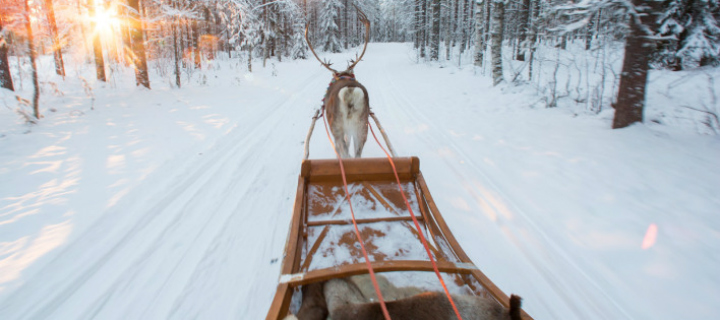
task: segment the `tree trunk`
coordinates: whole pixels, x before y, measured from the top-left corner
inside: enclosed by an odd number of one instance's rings
[[[174,52],[174,69],[176,84],[178,88],[181,88],[180,65],[180,49],[178,45],[178,34],[177,30],[179,26],[178,27],[178,22],[176,18],[173,18],[174,23],[172,25],[173,46]]]
[[[636,122],[642,122],[646,87],[650,56],[654,50],[652,41],[647,38],[652,35],[647,33],[639,23],[650,30],[656,30],[656,18],[661,2],[649,0],[634,0],[633,5],[637,8],[645,7],[645,11],[638,9],[641,18],[631,16],[629,20],[630,33],[626,39],[624,60],[619,82],[618,98],[614,106],[615,112],[612,127],[614,129],[626,127]]]
[[[93,32],[92,40],[96,69],[96,75],[98,80],[105,82],[106,80],[103,52],[102,45],[99,33]],[[89,0],[88,5],[89,15],[94,18],[95,16],[95,0]],[[96,30],[97,23],[93,21],[91,24],[91,30]]]
[[[420,43],[421,26],[420,21],[420,12],[421,6],[420,1],[422,0],[415,0],[415,11],[414,9],[415,28],[414,47],[415,49],[419,49]]]
[[[346,0],[343,5],[344,5],[343,10],[344,16],[342,24],[342,33],[343,35],[344,49],[348,50],[349,46],[349,34],[348,30],[349,26],[349,21],[350,1]]]
[[[440,0],[431,0],[432,8],[432,26],[430,38],[430,59],[435,61],[439,60],[440,29],[440,15],[441,11]]]
[[[132,45],[130,27],[129,29],[128,23],[123,23],[120,27],[121,36],[123,45],[123,47],[121,51],[123,64],[128,67],[132,61]],[[129,10],[125,7],[120,7],[119,9],[122,16],[125,20],[128,20],[130,16]]]
[[[50,35],[52,39],[53,50],[56,72],[58,75],[65,76],[64,64],[61,49],[62,45],[60,41],[55,16],[52,0],[45,0],[45,4],[50,32]]]
[[[486,0],[484,1],[485,5],[485,16],[484,41],[486,44],[490,42],[490,37],[491,29],[490,29],[492,13],[493,9],[493,4],[494,0]]]
[[[0,87],[8,89],[14,92],[14,87],[10,70],[8,55],[9,47],[5,34],[3,17],[0,12]]]
[[[534,55],[536,50],[536,45],[538,34],[538,28],[539,30],[538,22],[538,18],[541,4],[540,0],[533,0],[532,19],[532,23],[530,29],[529,39],[529,45],[530,55],[528,65],[528,79],[532,80],[533,68]]]
[[[504,21],[505,5],[504,0],[495,0],[494,4],[493,17],[492,43],[491,50],[492,61],[493,83],[494,86],[504,81],[502,63],[502,48],[504,28]]]
[[[191,30],[192,34],[191,36],[193,56],[194,56],[194,65],[196,69],[202,69],[201,58],[201,54],[199,44],[199,33],[198,24],[197,20],[193,18],[191,25]]]
[[[484,24],[482,19],[484,17],[483,13],[484,3],[479,2],[475,2],[475,11],[476,9],[475,18],[475,32],[476,38],[475,47],[474,64],[475,66],[482,67],[484,56],[485,45],[484,36]]]
[[[32,78],[34,91],[33,92],[33,109],[35,118],[38,119],[40,118],[39,109],[39,87],[37,70],[36,55],[37,55],[36,50],[34,43],[34,38],[32,29],[32,25],[30,17],[30,7],[29,0],[25,0],[25,13],[24,11],[27,32],[29,53],[32,71]]]
[[[149,89],[150,89],[150,85],[149,81],[145,48],[143,34],[142,22],[140,12],[139,0],[128,0],[128,4],[131,9],[130,16],[131,32],[133,55],[133,64],[135,68],[136,80],[136,85],[141,85]]]
[[[421,0],[421,27],[420,50],[420,58],[426,58],[427,36],[427,0]]]
[[[248,68],[248,72],[252,72],[252,56],[253,48],[252,46],[248,48],[248,65],[247,63]]]
[[[460,38],[461,38],[459,47],[460,57],[460,61],[466,48],[468,40],[468,33],[469,33],[467,29],[471,27],[468,25],[468,21],[469,13],[468,15],[469,7],[469,0],[462,0],[463,5],[462,14],[462,23],[460,29]]]
[[[520,9],[520,29],[519,42],[520,44],[518,53],[515,60],[521,61],[525,61],[525,53],[527,49],[527,45],[526,41],[530,26],[530,0],[523,0],[522,5]]]
[[[585,40],[585,50],[589,50],[591,49],[592,41],[594,35],[593,33],[594,29],[595,17],[593,14],[590,18],[586,27]]]
[[[89,53],[89,49],[88,38],[86,35],[85,24],[82,20],[78,24],[82,38],[83,42],[83,54]],[[83,16],[83,14],[81,0],[76,0],[77,10],[77,16]],[[89,63],[89,57],[85,56],[85,57]]]

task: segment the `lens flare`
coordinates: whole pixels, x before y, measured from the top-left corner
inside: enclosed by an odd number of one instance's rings
[[[655,244],[657,236],[658,230],[657,224],[651,223],[647,230],[641,246],[643,250],[646,250],[650,248]]]

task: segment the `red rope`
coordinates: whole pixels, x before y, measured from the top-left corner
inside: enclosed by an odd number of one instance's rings
[[[380,303],[383,314],[386,320],[391,320],[390,316],[388,312],[373,269],[366,250],[357,225],[353,209],[343,164],[342,160],[337,151],[334,143],[330,135],[327,122],[326,117],[323,117],[326,131],[330,142],[333,149],[339,162],[344,188],[350,209],[355,233],[359,243],[360,243],[362,251],[372,282]]]
[[[368,126],[375,140],[386,155],[393,169],[398,187],[412,218],[422,243],[428,255],[434,270],[455,313],[458,319],[463,320],[450,294],[444,281],[441,276],[437,265],[429,248],[420,226],[415,216],[403,189],[402,188],[395,164],[390,155],[382,145],[376,136],[372,127],[368,121]]]

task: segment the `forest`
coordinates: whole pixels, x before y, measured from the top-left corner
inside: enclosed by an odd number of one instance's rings
[[[309,162],[337,164],[328,117],[320,114],[333,76],[322,63],[338,71],[351,66],[367,100],[370,131],[359,162],[387,163],[381,140],[419,176],[426,192],[407,179],[410,205],[438,212],[469,260],[495,285],[471,288],[446,277],[452,295],[495,288],[522,297],[522,309],[534,319],[602,320],[613,319],[714,319],[720,312],[720,276],[717,269],[720,246],[720,27],[720,0],[11,0],[0,0],[0,319],[266,319],[278,288],[304,276],[285,271],[292,235],[316,241],[295,247],[317,252],[313,265],[343,267],[358,249],[350,233],[331,231],[353,229],[346,220],[354,214],[343,194],[352,196],[370,249],[387,258],[424,259],[433,254],[408,242],[424,232],[405,228],[403,198],[385,196],[395,183],[369,188],[353,179],[344,193],[342,184],[307,186]],[[398,286],[440,292],[443,288],[434,274],[383,272]],[[331,230],[306,220],[307,232],[295,227],[294,209],[320,207],[318,221],[336,219]],[[386,214],[400,224],[376,224]],[[439,233],[432,226],[423,230],[428,239]],[[299,289],[289,304],[300,309]],[[310,273],[322,270],[296,259]],[[445,249],[445,240],[432,240],[436,249]]]
[[[541,94],[546,108],[556,107],[559,99],[571,99],[592,113],[614,107],[613,129],[643,121],[648,70],[699,70],[705,75],[701,83],[709,89],[710,102],[686,106],[713,133],[719,130],[716,84],[712,75],[703,70],[717,67],[720,62],[720,3],[716,0],[591,0],[587,1],[493,0],[476,1],[464,0],[330,0],[324,1],[302,0],[140,0],[118,1],[90,0],[2,0],[0,15],[0,86],[14,91],[14,83],[24,78],[32,78],[33,94],[17,96],[18,110],[29,122],[38,120],[41,86],[57,87],[56,83],[39,83],[36,62],[38,56],[53,55],[56,73],[65,78],[68,55],[96,68],[97,81],[105,82],[117,70],[131,68],[135,71],[137,85],[151,88],[148,72],[154,72],[181,88],[184,74],[191,74],[216,59],[240,59],[249,71],[272,60],[310,59],[304,33],[306,25],[310,30],[309,39],[319,51],[340,52],[361,44],[364,32],[356,9],[364,11],[371,19],[371,42],[413,42],[417,63],[439,61],[440,65],[472,66],[483,75],[491,76],[494,84],[531,85]],[[84,78],[82,84],[91,90],[92,85]]]

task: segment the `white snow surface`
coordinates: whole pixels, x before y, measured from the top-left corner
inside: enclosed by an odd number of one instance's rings
[[[0,319],[264,319],[276,289],[303,152],[303,140],[331,76],[316,60],[276,62],[249,74],[238,60],[217,61],[191,76],[182,89],[170,88],[167,79],[154,75],[151,91],[135,87],[132,71],[117,72],[107,85],[92,81],[95,111],[75,74],[92,80],[92,69],[79,64],[64,81],[43,71],[42,121],[29,127],[11,110],[17,103],[8,90],[0,98],[8,108],[0,108]],[[400,156],[419,156],[422,171],[443,216],[467,254],[504,292],[522,295],[524,309],[536,319],[710,319],[720,315],[720,139],[681,127],[649,123],[611,131],[612,109],[595,115],[568,108],[545,109],[531,106],[539,98],[530,87],[492,86],[491,79],[466,66],[461,69],[416,63],[407,44],[370,44],[355,74],[368,89],[371,104]],[[322,122],[317,124],[310,148],[310,158],[333,158]],[[648,112],[668,107],[651,84]],[[369,158],[384,156],[370,136],[363,155]],[[325,55],[340,66],[355,53]],[[63,95],[53,95],[49,82],[56,82]],[[52,69],[50,57],[42,57],[43,70]],[[20,94],[28,98],[30,87],[26,82]]]

